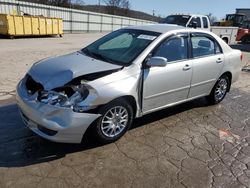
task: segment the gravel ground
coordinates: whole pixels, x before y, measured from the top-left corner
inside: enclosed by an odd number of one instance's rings
[[[239,81],[233,85],[231,91],[220,105],[208,106],[203,98],[151,114],[136,120],[132,127],[124,137],[115,143],[103,146],[89,142],[87,137],[82,145],[75,145],[51,143],[35,135],[22,124],[17,107],[12,97],[15,93],[15,85],[33,63],[45,57],[72,52],[86,45],[103,34],[79,34],[77,35],[67,35],[63,38],[46,38],[6,40],[0,39],[0,80],[0,120],[0,188],[9,187],[132,187],[192,187],[196,188],[211,187],[223,187],[227,188],[250,187],[250,79],[250,73],[242,72]],[[243,66],[250,58],[250,53],[244,53]]]

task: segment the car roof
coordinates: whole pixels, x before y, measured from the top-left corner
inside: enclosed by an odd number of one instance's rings
[[[184,16],[197,17],[208,17],[206,15],[196,14],[171,14],[166,17],[171,16]]]
[[[223,50],[229,51],[233,50],[225,43],[222,43],[222,39],[220,37],[213,33],[209,31],[199,29],[189,28],[172,24],[147,24],[149,25],[133,26],[126,27],[126,29],[133,29],[149,31],[156,32],[163,34],[168,33],[174,33],[183,32],[201,33],[208,34],[214,37],[220,44],[223,48]]]
[[[132,26],[127,27],[127,29],[132,29],[143,30],[155,32],[162,33],[164,33],[175,30],[179,30],[183,29],[187,30],[187,28],[185,27],[172,24],[146,24],[148,25]]]

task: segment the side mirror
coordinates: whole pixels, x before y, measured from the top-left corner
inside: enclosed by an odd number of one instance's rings
[[[163,57],[153,57],[149,59],[146,63],[147,66],[152,67],[165,67],[167,64],[167,59]]]

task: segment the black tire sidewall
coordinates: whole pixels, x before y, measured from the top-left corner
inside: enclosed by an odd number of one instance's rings
[[[249,40],[250,36],[244,36],[241,41],[242,41],[243,44],[248,44],[249,42]]]
[[[247,38],[244,36],[241,40],[243,44],[246,44],[247,42]]]
[[[226,38],[221,39],[227,44],[229,43],[228,39]]]
[[[123,136],[130,127],[133,121],[134,114],[133,109],[129,103],[124,99],[117,99],[103,106],[99,109],[99,113],[103,115],[97,120],[94,133],[98,141],[105,144],[113,142],[117,140]],[[122,132],[116,136],[111,138],[104,135],[101,129],[101,124],[103,117],[108,111],[116,106],[120,106],[124,107],[127,110],[128,114],[128,122],[126,126]]]

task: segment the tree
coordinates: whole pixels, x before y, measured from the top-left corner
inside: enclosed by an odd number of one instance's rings
[[[131,6],[130,2],[128,0],[124,0],[122,3],[122,7],[124,10],[124,14],[126,17],[129,13],[129,9],[130,11]]]
[[[74,0],[22,0],[20,1],[25,1],[29,2],[42,4],[49,5],[64,7],[72,7],[70,6],[74,3],[72,1]]]
[[[69,0],[51,0],[48,2],[52,2],[49,4],[57,6],[69,7],[71,3],[71,1]]]
[[[108,11],[111,14],[116,14],[116,11],[120,10],[119,11],[121,10],[119,9],[125,9],[125,12],[129,12],[128,11],[131,7],[129,0],[103,0],[103,2],[107,5]]]
[[[86,3],[82,0],[75,0],[74,3],[75,5],[84,6],[85,4]],[[72,5],[72,0],[71,3]]]
[[[211,13],[210,13],[207,15],[211,23],[211,25],[218,20],[217,17],[216,17]]]
[[[72,2],[72,0],[71,1],[71,8],[78,9],[82,9],[82,8],[85,4],[86,3],[82,0],[74,0],[74,2]]]
[[[130,4],[129,0],[123,0],[121,4],[121,8],[129,10],[131,8],[131,4]]]

